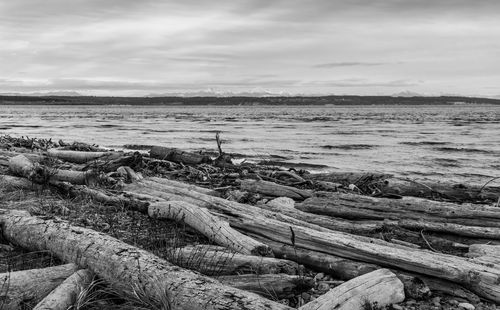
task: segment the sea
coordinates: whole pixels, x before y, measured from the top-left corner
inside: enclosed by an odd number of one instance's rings
[[[135,149],[143,151],[153,144],[193,151],[217,152],[216,133],[220,133],[223,152],[234,154],[235,161],[258,162],[264,160],[277,164],[284,163],[313,172],[342,171],[359,171],[391,173],[402,177],[414,179],[428,179],[481,185],[500,175],[500,106],[474,105],[419,106],[399,105],[339,106],[130,106],[122,105],[102,106],[0,105],[0,135],[61,139],[66,142],[81,141],[112,149]]]

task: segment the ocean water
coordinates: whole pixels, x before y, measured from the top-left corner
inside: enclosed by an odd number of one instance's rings
[[[250,106],[154,106],[148,107],[126,106],[18,106],[0,105],[0,134],[61,139],[67,142],[78,141],[93,143],[110,148],[122,148],[126,145],[160,145],[190,150],[205,150],[216,151],[215,133],[220,132],[225,152],[237,153],[252,161],[267,159],[306,164],[301,166],[313,171],[371,171],[391,173],[401,176],[419,179],[424,178],[481,184],[500,174],[500,106]]]

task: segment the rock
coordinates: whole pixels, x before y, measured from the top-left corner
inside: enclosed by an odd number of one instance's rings
[[[328,283],[320,282],[318,285],[317,289],[320,291],[321,291],[325,292],[330,290],[330,287]]]
[[[457,306],[459,303],[457,300],[451,299],[447,301],[449,302],[448,303],[451,305]]]
[[[401,306],[396,304],[393,304],[392,307],[393,310],[403,310],[405,309]]]
[[[315,277],[314,277],[316,281],[318,281],[322,280],[325,276],[325,274],[323,273],[318,273],[318,275],[317,273]]]
[[[433,297],[435,298],[431,298],[433,299],[431,300],[434,306],[440,306],[440,304],[441,298],[439,297]]]
[[[304,291],[301,295],[301,296],[305,303],[306,301],[306,303],[311,299],[311,295],[305,292]]]
[[[406,305],[409,305],[407,306],[412,305],[413,305],[417,302],[413,299],[410,299],[406,301]]]
[[[459,302],[458,307],[468,310],[475,310],[475,306],[471,305],[473,304],[467,303],[460,303]]]
[[[287,209],[294,208],[295,204],[295,202],[292,198],[284,197],[279,197],[277,198],[276,198],[267,202],[267,206],[268,205],[274,208],[285,209]]]

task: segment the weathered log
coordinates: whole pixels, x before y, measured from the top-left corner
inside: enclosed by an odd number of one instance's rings
[[[63,221],[44,220],[34,217],[25,216],[3,210],[0,216],[0,223],[2,224],[4,237],[9,241],[29,250],[46,250],[50,251],[63,260],[73,262],[94,272],[98,277],[107,281],[116,289],[128,294],[133,294],[134,289],[133,285],[140,285],[145,293],[153,300],[164,300],[167,293],[173,308],[178,309],[247,309],[290,309],[289,307],[264,299],[257,295],[226,286],[215,280],[172,265],[166,261],[148,252],[122,242],[110,236],[88,229],[73,226]]]
[[[477,238],[494,239],[500,239],[500,227],[491,227],[469,226],[457,224],[449,223],[431,222],[427,222],[423,220],[400,220],[398,221],[388,222],[388,225],[396,225],[405,228],[415,230],[424,230],[436,232],[449,233],[467,237]]]
[[[245,180],[241,180],[240,186],[241,190],[251,192],[259,193],[267,196],[278,197],[288,197],[297,200],[303,200],[312,196],[310,191],[298,189],[294,187],[282,185],[268,181],[248,179],[243,179]]]
[[[296,204],[296,208],[305,212],[351,219],[363,219],[380,220],[387,219],[398,220],[402,218],[407,219],[452,223],[471,226],[500,227],[500,209],[495,207],[473,204],[457,204],[446,202],[441,202],[418,198],[410,197],[405,197],[398,199],[377,198],[352,194],[338,193],[329,193],[321,197],[315,197],[307,199],[302,203]]]
[[[298,264],[289,260],[251,255],[246,255],[229,251],[224,247],[208,245],[197,245],[174,249],[173,256],[176,264],[189,269],[194,269],[199,272],[211,276],[243,274],[276,274],[281,273],[293,275],[298,274]]]
[[[221,276],[216,278],[223,284],[247,291],[252,292],[273,300],[293,297],[298,292],[307,290],[313,287],[314,282],[312,278],[303,276],[283,274],[267,274],[263,275],[249,274],[239,275]]]
[[[500,245],[482,244],[473,244],[469,246],[468,258],[469,257],[474,257],[487,256],[496,257],[500,258]]]
[[[456,283],[433,277],[418,275],[419,278],[430,288],[432,292],[441,292],[453,296],[465,299],[469,301],[475,303],[479,303],[480,299],[477,295],[471,292],[471,291]]]
[[[109,152],[94,152],[74,151],[70,150],[52,149],[47,150],[47,155],[58,158],[65,161],[80,164],[86,163],[90,161],[96,160],[101,158],[106,157],[110,159],[117,156],[117,153]]]
[[[121,175],[126,177],[127,179],[128,180],[132,182],[139,181],[143,179],[143,177],[140,173],[136,173],[131,167],[125,166],[121,166],[117,168],[117,173],[121,174]]]
[[[342,284],[332,289],[325,294],[299,308],[301,310],[359,310],[368,309],[365,307],[376,305],[382,307],[392,304],[404,301],[405,297],[403,283],[390,271],[386,269],[380,269],[353,279]]]
[[[58,181],[66,181],[75,184],[89,184],[96,180],[93,171],[80,171],[64,170],[46,167],[38,164],[34,164],[27,158],[23,155],[13,157],[9,161],[9,168],[13,173],[27,178],[37,183],[48,183],[49,180]]]
[[[195,229],[199,232],[220,245],[225,246],[239,253],[267,256],[272,256],[272,252],[268,246],[249,237],[231,228],[228,223],[212,215],[207,209],[182,201],[169,201],[167,202],[152,203],[148,208],[148,215],[153,218],[166,219],[170,219],[183,222]]]
[[[72,275],[79,267],[74,264],[68,264],[52,267],[18,271],[0,274],[0,309],[21,309],[24,305],[32,303],[35,305],[68,277]]]
[[[186,164],[195,165],[203,163],[211,163],[212,161],[210,157],[208,156],[198,154],[189,152],[185,152],[174,148],[169,148],[158,146],[153,146],[150,151],[150,156],[154,158],[167,160],[178,163],[182,163]]]
[[[473,202],[484,200],[491,201],[497,201],[500,196],[500,187],[489,186],[485,187],[470,185],[446,183],[441,183],[428,180],[412,180],[401,178],[388,174],[371,173],[361,172],[354,173],[340,172],[329,172],[331,173],[313,174],[304,175],[304,178],[317,181],[326,181],[338,183],[345,185],[354,184],[363,189],[365,193],[370,194],[374,193],[393,194],[434,199],[437,198],[445,198],[448,200],[460,202],[468,201]]]
[[[39,190],[43,188],[39,185],[34,183],[25,178],[7,175],[0,175],[0,187],[4,190]]]
[[[151,177],[144,180],[145,185],[146,184],[153,184],[150,182],[152,182],[169,186],[185,187],[187,189],[196,191],[205,194],[215,196],[219,196],[219,193],[211,189],[205,188],[198,186],[192,185],[185,183],[177,181],[164,178],[155,177]]]
[[[244,232],[258,234],[272,240],[291,245],[291,238],[295,243],[296,247],[383,265],[446,279],[466,285],[477,294],[489,299],[500,301],[500,284],[497,280],[500,275],[500,270],[474,263],[458,257],[415,249],[389,243],[376,239],[350,235],[350,234],[332,231],[309,223],[301,223],[297,220],[284,215],[241,204],[183,189],[165,186],[160,194],[166,192],[170,195],[185,196],[193,203],[225,214],[232,227]]]
[[[93,276],[92,272],[87,269],[81,269],[70,276],[34,307],[33,310],[65,310],[70,309],[71,306],[74,305],[79,294],[91,283]]]

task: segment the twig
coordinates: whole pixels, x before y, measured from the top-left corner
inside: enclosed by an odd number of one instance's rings
[[[476,196],[476,197],[480,195],[483,189],[490,183],[498,179],[500,179],[500,177],[495,177],[493,178],[484,184],[479,190]],[[500,202],[500,198],[499,196],[499,200]]]
[[[222,148],[221,147],[220,132],[217,132],[216,135],[216,140],[219,153],[220,156],[224,155],[223,154]]]
[[[432,247],[425,237],[423,233],[424,230],[422,230],[421,229],[420,234],[422,238],[425,242],[429,248],[430,249],[434,252],[440,252],[438,251]]]

